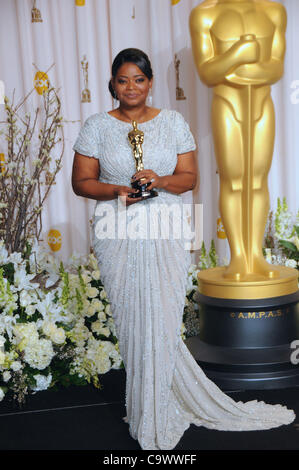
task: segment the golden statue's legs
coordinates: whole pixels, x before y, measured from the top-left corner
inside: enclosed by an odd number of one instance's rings
[[[252,274],[273,278],[279,276],[279,270],[265,261],[262,252],[263,237],[269,209],[269,197],[267,179],[273,153],[275,120],[273,104],[269,94],[262,106],[262,114],[256,122],[252,118],[252,90],[248,86],[247,97],[247,103],[248,112],[243,122],[237,120],[233,107],[225,98],[215,95],[212,107],[212,117],[216,159],[218,164],[220,177],[220,213],[226,230],[231,252],[231,261],[224,274],[225,278],[237,280],[249,280]]]
[[[274,143],[275,121],[275,116],[273,103],[271,97],[269,96],[263,106],[263,113],[260,119],[255,123],[252,137],[253,143],[252,150],[253,173],[252,204],[252,232],[251,236],[252,256],[252,268],[254,272],[261,274],[270,278],[279,277],[279,268],[267,263],[263,256],[261,247],[263,246],[264,233],[270,205],[269,203],[268,174],[272,161]],[[263,144],[263,150],[261,156],[261,141]]]
[[[212,111],[212,119],[216,158],[220,177],[220,186],[219,207],[222,220],[224,224],[230,247],[231,253],[231,262],[225,273],[225,277],[227,277],[239,280],[248,272],[246,254],[243,237],[242,191],[243,189],[244,165],[244,155],[241,125],[236,120],[230,105],[222,98],[216,95],[213,100]]]

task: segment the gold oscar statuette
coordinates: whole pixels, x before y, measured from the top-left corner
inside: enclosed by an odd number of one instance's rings
[[[40,10],[37,8],[36,7],[36,0],[33,0],[33,6],[31,12],[31,21],[32,23],[39,22],[43,22]]]
[[[216,160],[219,171],[220,185],[219,210],[230,248],[231,257],[229,266],[206,270],[199,274],[199,291],[205,295],[221,298],[234,298],[253,299],[283,296],[298,292],[298,272],[294,269],[282,266],[273,266],[265,260],[262,250],[264,235],[269,209],[268,175],[271,165],[273,153],[275,132],[275,113],[271,95],[271,85],[279,81],[283,74],[285,50],[286,12],[284,6],[278,2],[262,0],[205,0],[192,10],[190,17],[190,29],[194,61],[201,81],[209,87],[213,88],[212,115],[212,127]]]
[[[144,132],[137,128],[137,122],[133,120],[132,123],[133,128],[128,134],[128,139],[133,151],[133,155],[135,162],[136,172],[140,171],[144,169],[143,160],[143,152],[142,145],[144,141]],[[135,181],[131,183],[132,188],[138,189],[138,193],[131,193],[129,197],[135,198],[139,198],[146,199],[158,196],[157,191],[153,190],[148,190],[147,187],[152,183],[146,183],[142,184],[142,179]]]
[[[197,297],[200,304],[200,331],[193,344],[196,359],[200,361],[205,372],[212,377],[216,384],[226,390],[276,388],[299,384],[299,373],[290,362],[290,345],[293,339],[299,337],[299,307],[298,270],[283,266],[275,266],[267,262],[263,255],[263,240],[269,209],[268,175],[272,161],[275,131],[275,114],[271,94],[271,86],[282,77],[284,69],[286,19],[286,12],[283,4],[270,0],[205,0],[192,10],[190,17],[190,28],[194,61],[200,78],[204,84],[213,89],[211,116],[214,147],[220,183],[219,208],[221,222],[230,247],[230,262],[228,266],[207,269],[198,273],[198,288]]]
[[[184,94],[184,90],[180,87],[180,73],[179,69],[180,65],[180,61],[178,58],[177,54],[175,54],[174,59],[175,68],[176,72],[176,100],[185,100],[186,98]]]
[[[84,88],[82,91],[81,101],[82,103],[87,102],[91,102],[91,93],[88,87],[88,62],[86,59],[86,55],[84,55],[83,59],[81,62],[81,66],[83,71],[84,81]]]

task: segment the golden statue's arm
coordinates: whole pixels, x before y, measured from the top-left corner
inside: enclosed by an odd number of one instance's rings
[[[285,34],[287,22],[287,17],[285,7],[280,4],[272,4],[268,9],[268,14],[272,21],[275,27],[275,30],[272,45],[271,57],[269,61],[242,65],[235,69],[234,74],[235,76],[255,81],[262,85],[270,85],[278,81],[282,77],[284,70],[284,58],[286,47]],[[229,75],[226,80],[230,81]]]
[[[223,83],[228,75],[232,73],[235,69],[241,65],[256,62],[259,54],[259,46],[257,41],[248,40],[241,39],[234,44],[231,48],[221,55],[215,55],[213,44],[210,32],[211,23],[211,19],[206,16],[205,12],[199,8],[195,8],[191,13],[189,23],[192,40],[192,49],[199,76],[204,83],[211,87]]]
[[[252,84],[252,80],[261,85],[274,83],[283,75],[283,60],[285,52],[285,42],[284,35],[286,28],[286,11],[282,4],[275,4],[269,7],[269,15],[275,27],[271,56],[270,60],[259,64],[260,52],[260,47],[256,39],[246,39],[244,36],[234,43],[232,47],[225,52],[219,55],[215,54],[211,33],[211,18],[208,9],[196,8],[191,12],[189,24],[192,38],[192,46],[193,54],[198,73],[202,81],[207,85],[211,87],[224,83],[234,82],[235,77],[239,84],[243,78],[245,86],[247,78]]]

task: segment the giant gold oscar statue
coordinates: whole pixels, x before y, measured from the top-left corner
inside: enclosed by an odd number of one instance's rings
[[[269,209],[268,175],[271,165],[274,144],[275,118],[270,86],[281,78],[284,68],[286,17],[285,9],[282,4],[266,0],[205,0],[192,10],[190,17],[190,28],[194,60],[201,80],[209,87],[213,87],[212,124],[215,152],[220,179],[220,213],[230,246],[231,257],[229,266],[205,270],[199,274],[199,291],[202,303],[206,303],[207,310],[204,316],[202,339],[219,346],[250,348],[275,347],[288,342],[299,333],[298,290],[298,273],[295,269],[270,265],[265,261],[262,251],[263,238]],[[280,316],[285,326],[276,321]],[[226,312],[220,312],[222,307],[226,307]],[[279,335],[283,328],[285,334]]]

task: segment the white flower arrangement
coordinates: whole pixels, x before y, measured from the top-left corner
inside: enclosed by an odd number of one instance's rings
[[[265,239],[265,246],[264,253],[267,261],[272,264],[288,266],[292,268],[299,269],[299,210],[296,215],[296,216],[289,211],[286,199],[285,197],[282,201],[278,197],[277,204],[277,208],[275,214],[271,211],[269,215]]]
[[[99,375],[108,372],[111,368],[118,369],[125,367],[119,352],[115,328],[107,295],[102,284],[96,259],[92,254],[84,257],[73,255],[66,267],[60,263],[35,240],[31,247],[28,243],[25,253],[9,253],[0,240],[0,401],[6,394],[10,395],[21,404],[25,401],[26,395],[60,385],[67,386],[73,384],[80,385],[91,383],[100,388]]]

